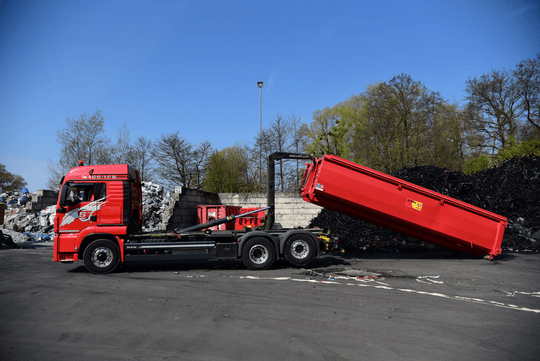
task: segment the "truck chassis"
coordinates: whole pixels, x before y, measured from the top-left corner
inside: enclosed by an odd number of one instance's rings
[[[298,230],[249,231],[225,231],[173,233],[156,234],[154,233],[131,235],[125,241],[117,242],[109,235],[104,234],[88,243],[86,247],[79,252],[87,268],[94,273],[107,273],[112,271],[121,263],[148,261],[216,260],[241,260],[246,267],[252,270],[262,270],[270,268],[276,259],[283,257],[294,266],[301,267],[311,262],[321,251],[318,235],[322,233],[321,229],[300,229]],[[70,262],[74,260],[62,260]]]

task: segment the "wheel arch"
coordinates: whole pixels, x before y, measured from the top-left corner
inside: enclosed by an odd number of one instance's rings
[[[80,244],[78,254],[79,259],[83,259],[84,253],[87,247],[94,241],[100,239],[105,239],[109,240],[113,242],[117,245],[120,255],[121,262],[125,261],[124,260],[124,253],[122,247],[120,247],[120,243],[118,237],[108,233],[94,233],[85,237]]]
[[[279,242],[277,238],[265,232],[259,231],[251,231],[243,236],[239,241],[237,252],[237,257],[241,258],[244,244],[251,239],[259,237],[267,239],[274,245],[275,255],[276,259],[280,257]]]
[[[285,246],[286,242],[292,237],[296,235],[305,235],[311,238],[315,245],[315,257],[318,257],[320,254],[320,244],[319,240],[316,235],[313,234],[313,233],[302,230],[291,230],[287,232],[281,238],[279,242],[279,254],[282,255],[284,254]]]

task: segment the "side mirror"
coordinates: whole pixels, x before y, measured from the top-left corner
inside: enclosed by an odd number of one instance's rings
[[[60,213],[62,214],[67,212],[66,208],[62,207],[56,209],[56,213]]]

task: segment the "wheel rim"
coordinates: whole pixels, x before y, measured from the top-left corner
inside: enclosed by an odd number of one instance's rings
[[[112,263],[113,259],[113,253],[111,249],[104,247],[101,247],[97,248],[93,251],[91,256],[91,260],[94,265],[98,267],[106,267],[110,265]]]
[[[308,256],[309,252],[309,246],[306,241],[300,240],[296,240],[291,244],[290,248],[292,256],[298,259],[302,259]]]
[[[268,249],[262,245],[255,245],[250,249],[249,253],[249,257],[252,262],[256,264],[261,264],[265,263],[268,259],[269,255]]]

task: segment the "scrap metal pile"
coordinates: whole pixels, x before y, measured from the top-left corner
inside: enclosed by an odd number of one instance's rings
[[[142,182],[143,208],[143,231],[148,232],[162,231],[165,230],[165,226],[163,218],[163,213],[168,206],[172,199],[170,192],[166,191],[163,186],[150,182]]]
[[[51,202],[55,203],[33,213],[32,209],[37,208],[32,205],[38,198],[37,194],[31,194],[25,187],[22,192],[7,192],[0,194],[0,201],[5,203],[5,211],[4,224],[0,227],[2,231],[2,235],[0,235],[0,244],[9,245],[14,247],[18,244],[26,244],[36,242],[54,241],[54,231],[53,226],[56,213],[56,198]],[[165,210],[169,205],[172,199],[170,192],[165,191],[163,186],[150,182],[142,182],[143,208],[143,231],[154,231],[165,230],[165,225],[163,219],[163,214]],[[6,239],[2,243],[2,238]]]
[[[508,227],[505,232],[502,244],[503,250],[513,252],[540,252],[540,156],[516,158],[505,162],[500,166],[470,176],[457,171],[429,166],[407,168],[391,175],[406,181],[474,205],[508,218]],[[438,248],[435,246],[327,209],[323,209],[311,222],[309,227],[331,228],[332,234],[340,239],[340,245],[347,251],[404,252]]]
[[[2,227],[5,234],[7,230],[14,232],[13,237],[17,243],[28,242],[52,241],[54,237],[53,224],[56,211],[56,206],[46,204],[46,207],[38,211],[33,212],[34,205],[39,199],[38,193],[29,193],[27,188],[23,188],[21,192],[13,191],[4,192],[0,196],[0,202],[5,203],[5,215]],[[8,241],[6,244],[12,243]]]

